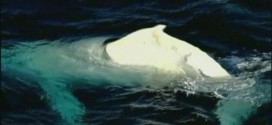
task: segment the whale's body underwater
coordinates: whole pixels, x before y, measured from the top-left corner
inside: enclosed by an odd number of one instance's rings
[[[120,39],[107,44],[106,47],[106,51],[111,60],[116,63],[123,65],[148,66],[156,67],[156,68],[173,73],[177,73],[187,77],[194,77],[203,76],[215,78],[224,77],[228,77],[231,75],[223,68],[212,58],[207,54],[198,48],[186,42],[173,37],[162,31],[167,26],[163,25],[158,25],[151,28],[142,29],[134,32]]]

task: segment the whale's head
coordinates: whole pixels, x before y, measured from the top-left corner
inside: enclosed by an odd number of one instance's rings
[[[122,65],[141,66],[149,66],[174,73],[179,73],[190,76],[197,76],[202,75],[210,77],[221,77],[230,76],[220,65],[207,54],[196,47],[186,42],[173,37],[167,34],[163,30],[167,27],[164,25],[158,25],[153,27],[138,30],[120,39],[114,41],[107,44],[105,49],[107,54],[111,60],[115,63]]]

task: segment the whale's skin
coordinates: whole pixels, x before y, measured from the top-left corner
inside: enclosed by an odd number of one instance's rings
[[[167,34],[163,30],[167,27],[161,24],[150,28],[141,29],[131,33],[120,39],[107,44],[106,47],[106,51],[111,60],[115,63],[122,65],[148,66],[150,66],[166,71],[174,73],[179,73],[188,76],[197,76],[218,77],[229,77],[230,75],[225,69],[206,53],[198,48],[182,40],[180,40]]]

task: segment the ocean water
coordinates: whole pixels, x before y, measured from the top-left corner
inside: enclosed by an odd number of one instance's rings
[[[172,1],[162,0],[158,1],[150,0],[123,0],[113,1],[99,0],[95,1],[81,0],[30,0],[26,1],[20,0],[1,0],[1,18],[1,125],[8,125],[268,125],[272,125],[271,96],[271,23],[272,0],[193,0]],[[120,38],[129,33],[142,28],[152,27],[158,24],[163,24],[167,25],[165,32],[175,37],[186,41],[198,47],[206,52],[221,64],[234,77],[226,81],[212,81],[188,79],[182,79],[178,76],[162,72],[149,67],[121,66],[106,60],[103,56],[103,42],[113,38]]]

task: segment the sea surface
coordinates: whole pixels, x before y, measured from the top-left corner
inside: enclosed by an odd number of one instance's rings
[[[271,90],[271,72],[272,24],[271,20],[272,0],[182,0],[178,1],[164,0],[22,0],[1,0],[1,125],[8,125],[268,125],[272,125]],[[148,67],[122,66],[115,64],[102,57],[103,51],[103,42],[113,38],[120,38],[138,29],[152,27],[159,24],[167,25],[165,32],[176,38],[184,40],[198,47],[206,52],[223,66],[233,77],[231,80],[211,82],[205,80],[183,79]]]

